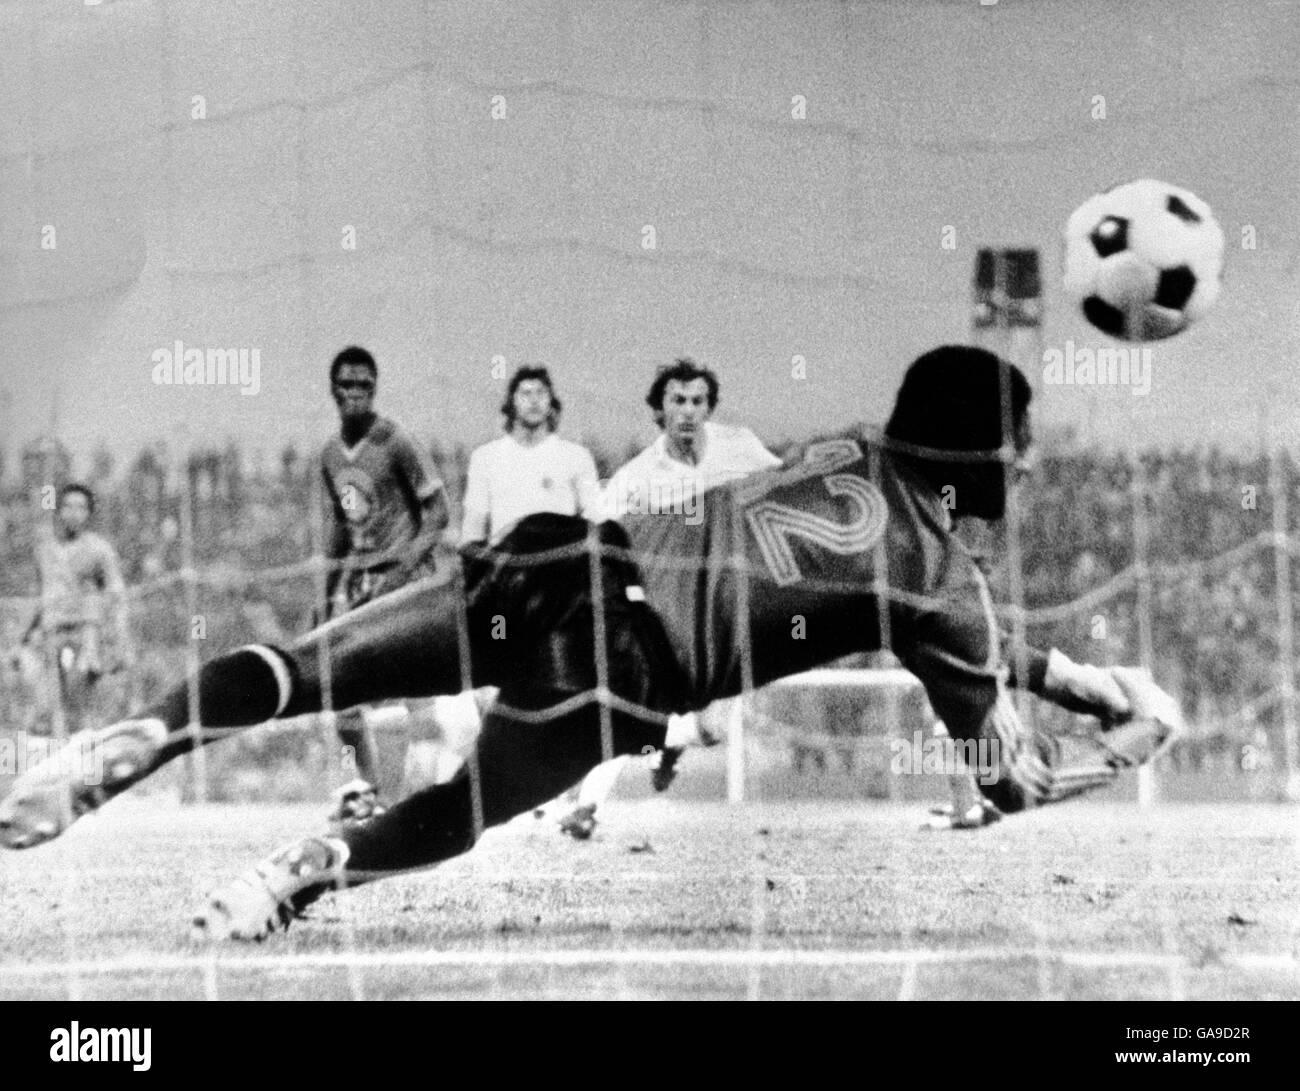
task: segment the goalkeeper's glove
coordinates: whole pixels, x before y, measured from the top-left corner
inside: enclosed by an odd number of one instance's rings
[[[1114,667],[1108,672],[1124,692],[1129,703],[1132,719],[1153,721],[1169,728],[1175,736],[1183,734],[1187,730],[1178,701],[1154,682],[1150,672],[1142,668],[1124,667]]]
[[[1055,648],[1049,654],[1042,695],[1069,710],[1094,715],[1109,724],[1123,720],[1132,714],[1132,705],[1124,688],[1117,682],[1112,670],[1088,664],[1076,663]]]

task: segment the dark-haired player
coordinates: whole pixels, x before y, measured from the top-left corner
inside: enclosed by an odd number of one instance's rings
[[[339,413],[340,431],[326,442],[321,455],[325,524],[325,551],[332,564],[326,579],[326,613],[330,618],[345,613],[410,582],[434,573],[433,552],[440,532],[448,524],[448,508],[443,485],[427,453],[394,422],[374,411],[379,367],[366,349],[351,345],[335,355],[330,367],[330,392]],[[354,754],[356,778],[340,788],[336,820],[365,819],[376,810],[378,777],[376,748],[359,709],[345,711],[337,720],[338,737]]]
[[[707,489],[781,464],[779,459],[767,450],[750,429],[711,420],[720,398],[720,383],[713,370],[685,356],[658,370],[644,399],[661,434],[658,439],[622,466],[607,482],[602,495],[602,515],[618,520],[630,515],[653,515],[668,519],[698,518],[701,497]],[[561,829],[578,839],[589,838],[596,825],[596,812],[609,796],[627,756],[600,765],[585,777],[577,793],[576,805],[561,821]],[[664,791],[674,779],[680,749],[661,750],[651,776],[655,790]],[[699,714],[707,721],[700,727],[707,737],[722,738],[729,713],[728,702],[718,702]]]
[[[554,515],[526,517],[495,549],[465,551],[465,594],[423,583],[386,597],[283,649],[249,646],[208,662],[197,679],[202,723],[229,729],[319,708],[318,646],[328,645],[339,704],[457,692],[470,682],[501,687],[467,767],[450,782],[419,791],[367,822],[285,847],[213,894],[196,921],[214,935],[261,938],[324,892],[435,863],[470,849],[482,833],[573,785],[607,754],[687,744],[684,713],[853,652],[889,647],[924,684],[932,705],[957,740],[982,740],[997,752],[996,775],[982,788],[1006,813],[1077,794],[1152,756],[1176,729],[1170,700],[1139,672],[1107,671],[1120,695],[1059,653],[1004,655],[984,578],[951,534],[949,508],[992,520],[1004,514],[1008,468],[1029,447],[1029,387],[1022,374],[982,349],[943,346],[910,367],[883,438],[812,443],[801,460],[705,492],[699,521],[630,515],[622,526]],[[15,848],[38,843],[189,746],[186,688],[179,687],[138,719],[87,735],[21,780],[0,808],[0,838]],[[1067,767],[1059,745],[1022,722],[1006,688],[1012,682],[1099,720],[1083,760]],[[66,773],[97,754],[111,774],[98,789],[85,789]]]
[[[555,434],[563,408],[547,368],[523,365],[511,377],[501,409],[506,434],[473,450],[468,467],[461,542],[497,543],[525,516],[543,512],[574,516],[594,517],[597,494],[597,474],[593,456],[583,447]]]
[[[89,528],[95,509],[95,495],[88,486],[73,483],[62,486],[56,497],[54,531],[39,540],[36,555],[40,587],[39,604],[22,640],[25,645],[37,638],[59,680],[59,691],[67,726],[72,731],[80,730],[102,715],[98,698],[100,679],[125,665],[129,650],[124,582],[117,553],[106,539]]]
[[[501,407],[505,434],[473,450],[468,465],[461,543],[497,543],[526,516],[546,512],[597,520],[598,481],[594,458],[586,448],[556,434],[564,408],[548,369],[538,365],[523,365],[510,377]],[[567,814],[561,821],[561,829],[577,830]],[[463,715],[471,714],[471,706],[462,699],[460,709]],[[547,811],[538,807],[538,817]]]

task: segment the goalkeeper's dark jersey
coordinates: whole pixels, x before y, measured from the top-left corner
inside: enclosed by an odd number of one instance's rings
[[[804,460],[708,490],[695,513],[631,515],[623,521],[643,578],[647,602],[662,621],[685,674],[694,708],[740,692],[746,681],[758,685],[860,651],[888,648],[922,680],[934,709],[956,736],[973,736],[996,699],[1001,668],[998,632],[983,577],[952,531],[939,498],[912,467],[872,444],[844,439],[812,445]],[[752,680],[744,677],[745,648],[752,655]]]

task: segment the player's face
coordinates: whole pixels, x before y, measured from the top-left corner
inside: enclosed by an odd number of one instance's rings
[[[86,526],[89,520],[90,512],[88,501],[83,494],[76,492],[70,492],[61,501],[58,510],[59,522],[65,533],[72,535],[80,533]]]
[[[703,426],[710,416],[708,383],[702,377],[688,381],[670,380],[666,385],[662,405],[665,432],[670,442],[679,446],[693,446]]]
[[[332,385],[332,393],[342,419],[363,417],[372,412],[376,386],[375,376],[371,369],[363,364],[344,364],[339,369]]]
[[[513,395],[513,401],[516,423],[531,431],[539,428],[546,424],[551,410],[552,400],[550,390],[546,383],[539,379],[527,379],[520,383]]]

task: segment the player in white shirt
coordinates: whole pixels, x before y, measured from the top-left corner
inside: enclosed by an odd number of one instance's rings
[[[460,543],[484,542],[495,546],[522,518],[542,511],[599,520],[599,486],[594,459],[586,448],[555,435],[563,407],[546,367],[524,365],[513,374],[500,410],[505,417],[506,434],[475,449],[469,460]],[[491,688],[434,700],[434,714],[443,735],[444,748],[459,757],[470,751],[481,727],[482,714],[496,692]]]
[[[512,376],[502,411],[506,418],[507,434],[472,451],[469,463],[461,542],[485,541],[495,545],[524,516],[544,512],[597,519],[598,484],[594,459],[584,447],[554,435],[562,407],[546,368],[522,367]]]
[[[712,370],[684,357],[657,372],[645,401],[662,433],[658,439],[617,471],[602,490],[600,517],[617,520],[628,514],[654,514],[687,520],[701,519],[700,497],[706,489],[751,473],[781,465],[749,429],[715,423],[710,419],[719,401],[719,382]],[[561,820],[561,829],[578,839],[589,838],[595,826],[595,811],[608,797],[627,757],[618,757],[593,769],[580,785],[576,808]],[[728,702],[718,702],[704,714],[696,729],[707,739],[721,738]],[[653,777],[655,789],[662,791],[671,783],[680,749],[661,750]]]
[[[704,490],[740,476],[779,465],[781,461],[768,451],[749,428],[717,424],[710,419],[718,400],[718,382],[712,371],[684,358],[669,368],[661,369],[646,399],[662,432],[658,439],[617,471],[604,488],[601,510],[613,519],[629,513],[680,514],[688,518],[698,510],[695,501]]]

